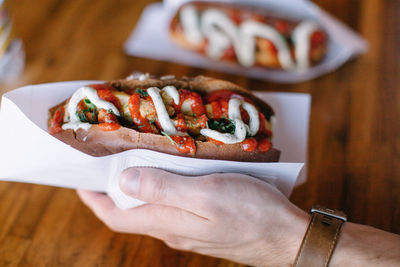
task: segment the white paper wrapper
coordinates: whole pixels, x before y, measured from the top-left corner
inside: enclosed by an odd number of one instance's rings
[[[289,196],[306,159],[306,154],[310,100],[310,96],[306,94],[258,93],[259,97],[267,101],[275,109],[278,120],[275,132],[274,146],[282,151],[281,160],[287,163],[250,163],[196,159],[173,156],[147,150],[133,150],[103,157],[94,157],[81,152],[60,141],[47,133],[48,110],[71,96],[80,87],[97,81],[77,81],[25,86],[3,95],[0,116],[1,129],[0,134],[0,180],[24,182],[71,188],[79,188],[103,192],[107,192],[119,207],[124,209],[136,206],[143,203],[123,194],[120,190],[118,184],[118,176],[127,167],[154,167],[189,176],[200,175],[216,172],[236,172],[248,174],[274,184],[280,191]]]
[[[299,72],[292,72],[255,67],[245,68],[233,63],[213,61],[202,55],[184,49],[171,42],[169,35],[169,22],[171,18],[175,13],[177,7],[189,0],[165,0],[164,4],[158,3],[150,5],[144,10],[140,19],[135,29],[126,42],[124,48],[126,53],[131,55],[175,62],[194,66],[209,69],[251,77],[285,83],[294,83],[309,80],[335,70],[351,58],[367,51],[368,47],[367,42],[356,33],[309,1],[297,0],[226,0],[220,2],[237,3],[243,3],[262,7],[285,16],[296,19],[309,18],[319,22],[329,35],[329,42],[327,54],[324,60],[319,64],[305,71]]]

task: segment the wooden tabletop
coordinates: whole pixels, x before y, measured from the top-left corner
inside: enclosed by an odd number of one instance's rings
[[[308,151],[309,162],[308,181],[294,190],[291,200],[306,211],[315,203],[345,211],[351,221],[370,225],[400,234],[400,38],[400,1],[328,0],[316,0],[320,6],[363,35],[370,42],[370,52],[346,64],[337,71],[312,81],[293,85],[282,85],[165,62],[127,56],[122,50],[122,45],[134,27],[144,7],[152,1],[142,0],[73,0],[9,0],[9,7],[13,16],[15,33],[24,41],[26,56],[26,67],[24,73],[15,83],[1,86],[0,93],[24,84],[87,79],[106,80],[124,77],[137,70],[158,75],[166,74],[185,75],[203,74],[229,80],[254,90],[296,92],[303,92],[312,94],[312,102]],[[228,261],[172,250],[159,241],[148,237],[113,233],[80,202],[74,190],[35,185],[0,182],[0,266],[237,266]]]

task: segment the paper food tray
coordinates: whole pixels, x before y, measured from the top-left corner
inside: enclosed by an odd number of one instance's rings
[[[239,65],[226,62],[214,61],[204,56],[180,47],[172,42],[169,36],[169,27],[171,18],[175,13],[177,8],[188,0],[168,0],[163,3],[151,4],[144,10],[140,19],[124,46],[125,52],[130,55],[174,62],[213,70],[283,83],[294,83],[309,80],[335,70],[351,58],[366,52],[368,48],[367,42],[363,38],[339,21],[325,12],[309,1],[293,0],[253,0],[219,1],[230,3],[240,3],[255,6],[259,6],[277,13],[285,15],[291,18],[310,18],[319,22],[322,27],[327,31],[329,37],[328,50],[326,56],[321,63],[304,71],[291,71],[278,70],[256,67],[245,68]]]

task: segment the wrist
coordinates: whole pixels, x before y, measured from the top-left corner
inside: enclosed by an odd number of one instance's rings
[[[266,245],[260,246],[263,248],[272,248],[270,249],[264,249],[260,258],[260,262],[255,266],[292,266],[295,259],[303,238],[308,226],[310,218],[310,215],[304,211],[292,205],[287,211],[283,219],[280,223],[280,231],[275,233],[277,237],[272,240],[268,237],[264,239]],[[271,262],[271,255],[273,255],[273,258]]]
[[[299,210],[298,214],[297,214],[292,218],[291,223],[293,232],[291,233],[290,238],[290,245],[292,246],[288,246],[288,250],[284,253],[287,253],[287,259],[286,266],[292,266],[294,262],[302,243],[302,241],[306,232],[311,218],[310,214],[302,210]]]

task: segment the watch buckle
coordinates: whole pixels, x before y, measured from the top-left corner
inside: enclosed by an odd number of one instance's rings
[[[347,217],[345,213],[341,211],[327,208],[320,205],[316,205],[314,206],[313,206],[310,212],[311,212],[311,214],[315,212],[319,213],[323,215],[333,217],[341,220],[345,222],[347,221]]]

